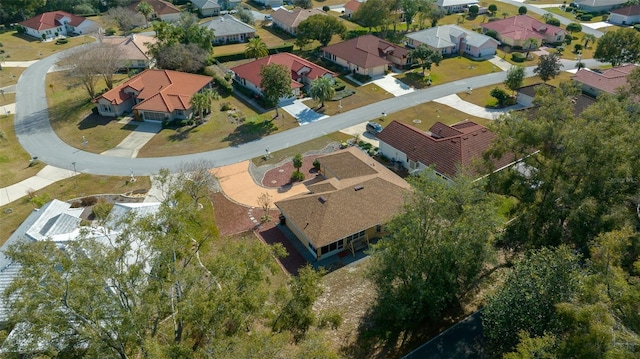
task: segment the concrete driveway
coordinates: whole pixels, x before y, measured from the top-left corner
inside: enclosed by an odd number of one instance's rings
[[[368,121],[366,121],[356,125],[340,130],[340,132],[354,136],[358,136],[359,139],[365,142],[371,143],[374,147],[379,147],[379,140],[374,136],[366,131],[366,125]]]
[[[404,83],[395,78],[392,73],[373,81],[372,82],[396,97],[404,95],[415,91],[415,89]]]
[[[445,96],[434,100],[434,102],[440,103],[471,115],[477,117],[493,120],[502,114],[509,111],[524,108],[524,106],[518,104],[501,109],[488,109],[463,100],[456,94]]]
[[[298,120],[300,125],[304,125],[327,118],[330,117],[329,116],[318,113],[314,111],[302,102],[311,99],[309,98],[300,99],[292,100],[287,100],[280,102],[279,106],[288,113]]]
[[[102,152],[101,155],[119,157],[136,158],[139,150],[159,132],[162,128],[162,124],[158,122],[142,122],[119,144],[115,148]]]

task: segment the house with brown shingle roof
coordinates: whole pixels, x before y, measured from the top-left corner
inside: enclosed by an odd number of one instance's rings
[[[320,165],[319,177],[321,181],[308,186],[309,193],[298,195],[275,203],[281,212],[286,225],[296,236],[308,251],[318,260],[346,251],[354,252],[365,246],[372,239],[382,237],[385,233],[385,223],[402,210],[405,197],[411,190],[411,186],[404,180],[357,148],[350,148],[317,158]]]
[[[600,71],[596,71],[585,68],[580,69],[572,78],[572,79],[581,84],[582,91],[591,96],[596,97],[603,92],[614,94],[618,88],[623,87],[627,82],[627,76],[638,66],[633,64],[629,64],[627,65],[615,67]]]
[[[99,28],[97,23],[80,16],[75,15],[62,11],[55,11],[41,14],[19,23],[27,35],[46,40],[55,38],[60,36],[88,34],[95,31]]]
[[[569,32],[559,27],[541,22],[527,15],[518,15],[508,18],[481,24],[483,33],[492,30],[496,31],[500,41],[504,44],[511,46],[518,46],[522,47],[525,41],[530,38],[538,39],[538,43],[554,43],[563,42],[565,37]]]
[[[495,135],[485,127],[472,121],[465,120],[450,126],[437,121],[427,132],[421,130],[413,126],[396,121],[393,121],[382,130],[377,136],[380,142],[379,153],[398,162],[411,172],[418,172],[430,167],[438,174],[449,179],[454,179],[461,169],[468,169],[471,174],[476,174],[472,166],[475,161],[481,158],[482,154],[489,149],[494,139]],[[493,163],[495,168],[502,168],[511,163],[513,159],[505,157]]]
[[[608,21],[613,24],[624,25],[632,25],[640,22],[640,5],[632,5],[608,11],[610,15]]]
[[[158,40],[155,37],[138,34],[133,34],[129,36],[116,36],[104,37],[101,41],[105,44],[116,46],[121,54],[120,69],[144,69],[154,67],[155,61],[149,53],[148,45],[156,42]]]
[[[408,57],[408,49],[379,38],[373,35],[368,34],[332,45],[322,48],[324,58],[337,64],[344,67],[348,72],[375,77],[384,75],[389,66],[403,67],[407,65]]]
[[[300,95],[300,89],[308,86],[314,80],[320,77],[332,78],[336,76],[334,72],[295,55],[288,53],[280,53],[266,57],[241,65],[232,68],[234,75],[234,81],[238,84],[252,91],[258,95],[262,95],[262,90],[260,86],[262,79],[260,75],[261,67],[270,64],[277,64],[286,66],[291,72],[291,88],[294,96]]]
[[[198,75],[168,70],[156,70],[150,69],[142,72],[116,87],[99,96],[92,101],[97,104],[98,113],[103,116],[114,117],[133,111],[135,117],[141,120],[160,121],[168,121],[191,118],[192,108],[190,101],[193,95],[211,86],[212,78],[208,76]]]
[[[556,91],[557,87],[544,83],[538,83],[521,87],[517,91],[517,95],[516,102],[525,107],[523,110],[528,111],[536,111],[537,107],[534,103],[536,93],[538,86],[545,86],[551,91]],[[571,101],[573,105],[575,115],[578,116],[585,110],[596,102],[594,98],[583,94],[581,94],[572,98]]]
[[[274,25],[295,36],[297,32],[297,29],[300,23],[308,18],[313,15],[322,15],[326,16],[327,14],[323,11],[316,9],[305,9],[299,8],[295,10],[291,11],[287,10],[284,8],[280,8],[271,14],[272,20]]]
[[[150,14],[150,19],[155,20],[159,19],[159,20],[171,22],[179,20],[181,11],[174,5],[170,2],[162,0],[142,0],[134,2],[127,7],[136,12],[136,7],[142,2],[147,2],[153,9],[153,13]]]

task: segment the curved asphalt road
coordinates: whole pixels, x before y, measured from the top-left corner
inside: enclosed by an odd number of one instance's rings
[[[283,149],[362,122],[380,117],[383,112],[389,114],[451,94],[462,92],[469,87],[478,88],[503,82],[507,72],[498,72],[451,82],[382,101],[330,117],[326,119],[279,133],[249,143],[223,149],[195,154],[155,158],[127,158],[106,156],[87,152],[69,145],[60,140],[51,127],[48,114],[45,85],[46,72],[66,53],[61,52],[39,61],[26,69],[22,74],[17,84],[16,103],[15,131],[20,143],[29,154],[50,165],[61,168],[73,169],[72,162],[76,163],[75,168],[80,172],[103,175],[128,175],[133,171],[136,176],[155,174],[163,167],[177,172],[181,166],[189,162],[204,160],[216,167],[239,162],[263,155],[268,147],[271,152]],[[574,67],[575,62],[565,61],[565,69]],[[526,76],[533,76],[533,67],[528,67]],[[593,61],[583,60],[587,66],[593,66]],[[78,139],[78,147],[81,147],[81,139]]]

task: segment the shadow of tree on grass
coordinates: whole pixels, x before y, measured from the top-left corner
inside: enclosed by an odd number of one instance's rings
[[[276,125],[272,121],[266,120],[258,120],[246,122],[236,127],[234,131],[221,140],[229,143],[233,146],[236,146],[240,144],[250,142],[261,138],[270,134],[278,129]]]
[[[195,133],[199,132],[197,126],[189,126],[188,128],[184,129],[182,127],[176,128],[174,133],[169,136],[168,137],[169,141],[174,142],[182,141],[187,139],[189,138],[191,133]]]

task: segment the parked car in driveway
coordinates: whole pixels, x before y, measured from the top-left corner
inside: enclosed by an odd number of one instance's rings
[[[366,125],[366,131],[371,134],[375,136],[383,130],[383,127],[379,124],[375,122],[368,122]]]

